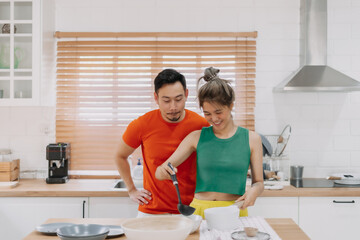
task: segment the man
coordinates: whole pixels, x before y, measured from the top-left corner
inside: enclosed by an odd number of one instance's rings
[[[160,181],[155,178],[155,174],[156,168],[169,158],[183,139],[191,132],[202,128],[209,125],[204,118],[193,112],[185,109],[185,105],[188,95],[185,78],[182,74],[172,69],[166,69],[158,74],[154,81],[155,88],[154,97],[159,109],[151,111],[141,116],[130,123],[123,135],[117,153],[116,162],[119,172],[127,187],[128,192],[131,199],[139,204],[139,212],[138,216],[143,216],[149,214],[179,214],[177,207],[178,200],[175,188],[171,181]],[[177,174],[182,201],[185,204],[190,204],[194,196],[196,175],[196,153],[193,153],[179,168],[179,174]],[[133,183],[130,172],[130,168],[127,159],[141,144],[143,159],[144,190],[138,190]]]

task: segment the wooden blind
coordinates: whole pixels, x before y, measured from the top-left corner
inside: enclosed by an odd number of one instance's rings
[[[232,85],[236,92],[236,100],[233,116],[238,125],[254,130],[255,85],[256,43],[257,32],[235,33],[80,33],[56,32],[57,41],[57,96],[56,119],[56,141],[61,142],[71,142],[71,170],[115,170],[114,155],[118,143],[122,134],[129,122],[141,115],[157,107],[153,99],[153,80],[160,71],[166,68],[174,68],[186,76],[189,93],[186,108],[201,113],[196,100],[196,80],[202,76],[205,68],[212,66],[221,69],[220,77],[234,81]]]

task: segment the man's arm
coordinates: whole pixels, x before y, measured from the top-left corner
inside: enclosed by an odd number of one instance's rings
[[[141,205],[146,204],[148,204],[148,200],[151,200],[151,194],[148,190],[144,190],[146,189],[140,191],[136,188],[132,179],[131,174],[130,166],[127,160],[130,154],[132,154],[135,150],[135,149],[129,146],[121,139],[116,155],[116,159],[115,161],[119,172],[121,177],[125,183],[126,186],[130,197],[131,199]]]

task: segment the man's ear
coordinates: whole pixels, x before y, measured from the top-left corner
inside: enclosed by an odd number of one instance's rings
[[[189,92],[188,89],[185,90],[185,94],[186,100],[188,97]]]
[[[154,94],[154,98],[155,102],[159,105],[159,102],[158,95],[155,91]]]

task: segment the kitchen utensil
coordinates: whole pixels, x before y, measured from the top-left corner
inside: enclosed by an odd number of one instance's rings
[[[41,225],[36,227],[36,231],[40,232],[46,235],[52,235],[56,236],[57,234],[57,230],[62,227],[67,226],[75,225],[73,223],[59,222],[58,223],[54,223],[44,224]]]
[[[270,142],[269,141],[264,135],[260,134],[259,134],[261,138],[262,142],[263,152],[263,156],[269,155],[267,156],[272,156],[273,152],[273,150]]]
[[[177,194],[179,202],[177,206],[178,209],[181,214],[185,216],[188,216],[194,213],[195,209],[195,208],[192,207],[187,205],[182,204],[180,195],[180,191],[179,191],[177,178],[173,167],[171,163],[169,161],[168,165],[174,173],[175,174],[170,174],[171,178],[176,189]]]
[[[170,240],[182,240],[186,239],[190,232],[193,226],[193,221],[187,217],[179,216],[151,216],[149,217],[128,219],[122,224],[122,228],[124,229],[127,239],[136,240]]]
[[[294,166],[290,166],[290,175],[291,180],[301,180],[302,178],[304,166],[296,165],[292,165]]]
[[[87,240],[104,240],[107,236],[110,230],[109,228],[103,225],[93,224],[76,224],[72,225],[64,226],[57,230],[57,235],[63,240],[72,240],[76,239]]]
[[[240,226],[238,221],[240,210],[237,206],[229,206],[227,207],[217,207],[205,209],[204,212],[205,218],[207,222],[207,224],[210,229],[225,230],[231,230],[236,228]]]
[[[283,152],[289,140],[291,133],[291,127],[290,125],[286,125],[283,130],[281,134],[279,136],[277,140],[277,143],[276,148],[274,152],[274,154],[276,157],[280,156]]]
[[[270,239],[270,235],[267,233],[261,232],[257,232],[256,236],[254,237],[248,237],[245,232],[246,231],[236,231],[231,234],[232,239],[237,240],[253,239],[262,240],[268,240]]]

